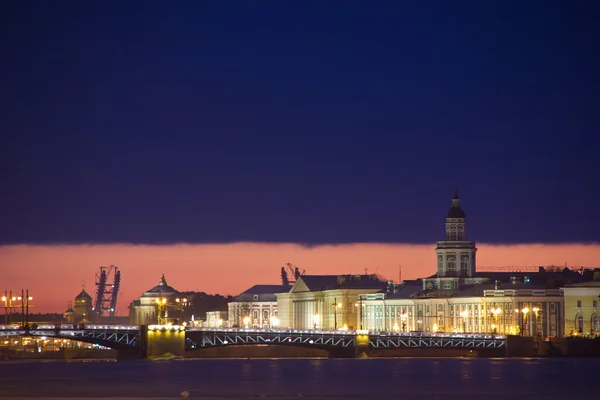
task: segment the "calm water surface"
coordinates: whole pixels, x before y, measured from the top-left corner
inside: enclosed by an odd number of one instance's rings
[[[188,390],[191,399],[213,397],[227,399],[255,397],[313,397],[337,399],[459,399],[463,400],[476,399],[600,399],[600,359],[464,359],[400,358],[396,359],[299,359],[233,360],[137,361],[116,362],[96,361],[12,362],[0,363],[0,398],[27,397],[31,398],[56,397],[87,398],[112,397],[127,397],[148,398],[165,397],[178,398],[181,391]]]

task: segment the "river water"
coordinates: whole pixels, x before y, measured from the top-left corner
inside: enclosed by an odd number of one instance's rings
[[[600,359],[539,359],[388,358],[382,359],[276,359],[226,360],[220,359],[169,361],[40,361],[0,363],[0,399],[30,398],[76,398],[87,399],[108,397],[146,399],[167,398],[178,399],[182,391],[188,391],[190,399],[306,398],[311,399],[438,399],[442,400],[501,399],[513,400],[552,399],[600,399]]]

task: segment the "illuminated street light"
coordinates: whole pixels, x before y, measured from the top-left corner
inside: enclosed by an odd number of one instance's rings
[[[498,307],[494,308],[493,306],[490,310],[494,317],[494,324],[492,325],[493,333],[496,333],[497,326],[498,320],[498,315],[503,311]]]
[[[250,321],[250,317],[248,316],[247,316],[243,318],[243,322],[245,326],[246,330],[247,329]]]
[[[269,318],[271,327],[275,327],[279,326],[280,321],[279,321],[278,317],[274,316],[272,316]]]
[[[319,314],[315,314],[312,316],[313,324],[313,329],[315,329],[316,330],[318,326],[320,321],[320,317]]]
[[[468,317],[468,311],[466,310],[464,310],[459,313],[460,317],[463,319],[463,333],[465,333],[467,331],[466,326],[466,320]]]

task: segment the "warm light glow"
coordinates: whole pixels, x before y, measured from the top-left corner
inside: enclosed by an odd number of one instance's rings
[[[217,326],[220,327],[223,325],[223,320],[221,319],[220,318],[217,322]]]
[[[437,237],[431,237],[431,243],[419,245],[403,244],[352,243],[352,244],[304,246],[300,244],[280,243],[241,243],[150,245],[118,243],[112,244],[50,245],[5,245],[0,250],[0,265],[11,265],[11,273],[3,275],[2,289],[21,288],[25,281],[30,293],[35,293],[36,312],[63,312],[67,300],[71,300],[81,283],[81,279],[93,281],[95,271],[87,270],[85,277],[81,275],[81,265],[101,265],[102,254],[110,254],[111,264],[127,266],[127,276],[137,278],[128,281],[119,294],[120,312],[126,312],[126,306],[155,284],[155,280],[164,272],[165,262],[170,262],[175,266],[169,270],[169,284],[180,291],[196,290],[225,295],[236,295],[246,290],[249,282],[255,282],[258,275],[266,278],[265,284],[279,284],[279,277],[272,273],[272,259],[302,260],[301,264],[320,274],[336,274],[343,273],[337,265],[344,265],[344,271],[362,271],[365,264],[378,265],[380,275],[396,278],[399,268],[394,260],[402,253],[402,279],[413,279],[435,274],[435,265],[430,262]],[[548,265],[560,263],[568,253],[570,265],[593,266],[597,265],[600,244],[493,245],[479,243],[476,262],[481,266],[508,265]],[[240,270],[239,265],[248,265]],[[231,279],[221,279],[226,275]]]
[[[529,308],[526,307],[522,309],[522,313],[527,314],[529,312]]]
[[[433,326],[433,332],[437,332],[438,328],[438,327],[437,323],[434,323]]]
[[[2,298],[2,302],[3,300],[4,302],[7,300],[6,296],[3,296]]]
[[[271,316],[270,318],[270,322],[271,326],[275,327],[279,326],[279,319],[275,316]]]
[[[342,303],[338,303],[337,306],[338,308],[342,308]]]
[[[468,316],[468,311],[464,310],[465,311],[462,311],[459,313],[460,317],[467,318]]]
[[[250,323],[250,318],[247,316],[243,318],[243,322],[246,327],[248,327],[249,321]]]
[[[398,323],[395,323],[393,327],[393,330],[397,332],[399,331],[399,327]]]

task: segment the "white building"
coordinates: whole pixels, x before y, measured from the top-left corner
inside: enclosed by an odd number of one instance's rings
[[[228,318],[230,327],[240,327],[261,328],[266,329],[278,326],[277,300],[275,293],[289,290],[280,285],[255,285],[242,293],[232,302],[228,303]]]
[[[213,310],[215,311],[210,311],[206,313],[206,321],[202,326],[209,328],[229,328],[228,311],[222,310]]]

